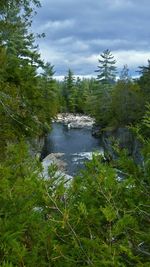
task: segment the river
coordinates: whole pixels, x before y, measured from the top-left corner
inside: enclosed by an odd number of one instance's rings
[[[56,123],[56,121],[53,125],[52,131],[48,135],[46,141],[44,152],[43,156],[46,157],[48,154],[53,153],[64,153],[61,159],[67,163],[66,171],[67,169],[67,174],[71,175],[75,175],[80,169],[84,168],[85,162],[86,161],[92,158],[92,152],[98,151],[96,152],[102,153],[103,151],[100,140],[92,136],[91,131],[92,130],[87,128],[77,129],[68,129],[67,126],[61,123]]]

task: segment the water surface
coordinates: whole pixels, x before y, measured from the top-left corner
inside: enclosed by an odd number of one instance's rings
[[[91,130],[86,128],[80,129],[68,129],[67,126],[66,126],[61,123],[53,123],[53,128],[49,135],[47,136],[45,149],[44,153],[44,157],[45,156],[51,153],[64,153],[64,155],[62,159],[67,163],[67,173],[71,175],[73,175],[77,173],[80,169],[84,167],[84,162],[92,157],[92,152],[98,151],[99,152],[103,152],[100,140],[96,138],[91,135]]]

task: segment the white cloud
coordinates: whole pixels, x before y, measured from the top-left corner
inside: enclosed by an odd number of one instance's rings
[[[129,50],[127,51],[112,51],[112,54],[116,60],[116,66],[120,69],[125,65],[127,64],[129,68],[135,71],[140,66],[147,65],[148,58],[149,60],[150,58],[150,52],[146,51],[139,51],[133,50]],[[86,63],[94,66],[96,67],[98,64],[98,60],[100,57],[100,55],[98,54],[94,54],[92,55],[81,59],[82,63]]]
[[[51,30],[49,31],[54,31],[63,30],[67,28],[71,28],[75,26],[75,21],[71,19],[70,20],[68,19],[64,20],[50,20],[45,23],[45,24],[40,27],[40,30],[44,31]]]
[[[63,54],[57,51],[53,50],[51,46],[45,45],[41,45],[40,48],[40,52],[41,56],[44,61],[52,62],[52,64],[54,64],[53,62],[55,62],[56,65],[57,61],[63,57]]]
[[[129,68],[137,68],[139,66],[143,65],[147,65],[147,61],[150,57],[150,52],[146,51],[142,51],[130,50],[128,51],[114,51],[113,54],[115,58],[117,61],[117,66],[122,68],[123,65],[127,64]]]
[[[84,42],[76,40],[71,46],[72,39],[68,39],[66,40],[64,39],[59,42],[69,42],[69,44],[62,46],[55,46],[55,42],[53,45],[46,43],[41,44],[40,49],[41,55],[44,60],[50,62],[55,68],[57,75],[64,75],[69,68],[71,68],[75,75],[83,74],[88,75],[86,74],[94,73],[98,65],[98,59],[100,58],[100,54],[96,53],[89,54],[90,50],[86,51],[86,42],[84,48]],[[122,68],[126,63],[133,74],[137,70],[139,66],[147,65],[147,60],[150,59],[150,51],[136,50],[112,50],[112,53],[117,62],[116,63],[118,70]],[[78,49],[74,52],[69,47],[74,46]],[[82,55],[82,47],[84,52]],[[79,53],[80,50],[80,55]],[[77,47],[76,46],[77,43]]]
[[[63,38],[57,40],[57,46],[58,44],[62,46],[63,46],[64,49],[64,45],[68,50],[68,47],[70,51],[73,50],[84,51],[88,49],[89,47],[88,43],[85,41],[79,40],[72,36]]]
[[[88,44],[84,41],[85,42],[78,40],[76,40],[73,44],[73,45],[76,50],[83,51],[87,50],[89,48]]]
[[[42,57],[45,61],[49,61],[53,65],[54,65],[58,75],[64,75],[68,68],[72,68],[75,74],[88,74],[94,71],[97,67],[99,58],[104,49],[110,49],[117,60],[117,66],[119,70],[126,63],[133,74],[139,65],[147,65],[147,59],[150,58],[149,37],[149,19],[150,9],[149,0],[98,0],[48,0],[41,0],[42,4],[42,8],[38,10],[38,14],[35,18],[34,25],[34,31],[45,32],[47,38],[38,40],[39,46],[41,51]]]
[[[126,63],[130,68],[136,68],[139,66],[143,65],[147,65],[148,58],[149,60],[150,58],[150,52],[146,51],[141,51],[130,50],[126,51],[112,51],[112,54],[116,60],[117,61],[116,64],[118,68],[122,68]],[[87,57],[80,58],[82,62],[91,64],[97,66],[98,62],[98,60],[100,57],[100,55],[98,54],[92,54],[91,56],[87,56]],[[77,61],[76,63],[78,63]]]
[[[98,61],[99,55],[98,54],[94,54],[92,55],[91,55],[87,57],[84,58],[84,62],[88,64],[91,64],[96,66]]]

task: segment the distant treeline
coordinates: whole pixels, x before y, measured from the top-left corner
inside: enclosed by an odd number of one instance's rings
[[[85,113],[90,114],[96,118],[97,123],[103,127],[110,126],[115,126],[115,127],[128,125],[135,124],[139,122],[143,116],[145,112],[147,103],[150,101],[150,62],[148,59],[148,66],[139,67],[139,78],[133,79],[129,75],[129,71],[127,65],[124,66],[121,72],[120,78],[116,80],[116,73],[117,75],[115,64],[117,63],[109,50],[105,50],[101,55],[99,60],[99,64],[97,70],[97,79],[92,78],[90,79],[81,79],[79,78],[75,79],[73,73],[70,69],[62,82],[57,83],[58,90],[59,96],[59,111],[62,112]]]

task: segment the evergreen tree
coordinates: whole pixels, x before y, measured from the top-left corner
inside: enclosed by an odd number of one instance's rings
[[[98,59],[99,65],[98,64],[98,69],[96,70],[97,74],[98,72],[97,79],[100,83],[102,83],[106,85],[111,84],[115,82],[116,72],[116,68],[115,63],[116,65],[116,60],[115,60],[113,55],[111,53],[109,49],[107,49],[100,55],[101,57],[101,59]]]
[[[46,67],[48,68],[41,60],[37,48],[35,45],[35,38],[33,34],[29,32],[29,28],[31,25],[31,16],[33,12],[33,3],[39,4],[38,1],[12,1],[7,1],[7,5],[2,2],[0,29],[1,29],[0,40],[0,59],[1,63],[0,78],[0,124],[3,125],[0,130],[1,132],[1,146],[2,151],[7,144],[11,142],[16,142],[19,138],[26,137],[33,137],[43,134],[43,132],[48,130],[52,115],[56,113],[56,108],[54,104],[54,93],[52,98],[52,89],[50,86],[54,87],[54,81],[48,81],[47,83],[49,87],[49,97],[46,99],[44,88],[37,73],[39,67],[44,68],[44,72],[48,76],[49,74],[45,72]],[[53,103],[51,106],[51,112],[49,106],[48,101]],[[50,68],[51,75],[52,77],[53,73]],[[47,79],[43,77],[44,82]]]
[[[67,110],[74,113],[76,110],[76,96],[75,79],[73,73],[69,68],[67,76],[65,76],[64,81],[64,95],[66,103]]]
[[[143,114],[143,110],[142,108],[144,104],[142,94],[138,84],[126,79],[127,78],[122,79],[117,82],[112,93],[111,113],[110,120],[110,124],[117,127],[119,126],[123,126],[136,123],[142,118]]]
[[[1,65],[0,74],[0,155],[1,159],[0,168],[0,265],[4,267],[21,266],[53,267],[100,266],[141,266],[148,267],[150,263],[149,257],[150,229],[149,193],[150,189],[149,175],[150,171],[150,142],[149,138],[150,118],[150,106],[147,102],[147,110],[142,123],[135,131],[141,133],[140,137],[143,147],[143,166],[137,166],[124,150],[121,154],[118,161],[108,164],[99,156],[94,156],[92,161],[88,163],[85,170],[66,185],[63,177],[56,175],[54,165],[49,170],[49,179],[45,180],[42,171],[42,167],[38,160],[29,156],[29,149],[25,144],[24,137],[34,137],[48,130],[48,126],[52,118],[57,112],[57,93],[56,84],[53,78],[53,67],[49,63],[45,64],[41,61],[34,43],[34,36],[28,31],[31,24],[32,4],[40,5],[37,0],[0,0],[1,17],[0,26],[0,61]],[[127,122],[132,123],[141,117],[138,112],[142,110],[143,104],[139,107],[142,90],[145,99],[149,100],[149,78],[150,64],[148,60],[148,67],[142,67],[142,75],[139,81],[140,87],[126,79],[127,73],[126,68],[121,79],[114,88],[109,97],[99,92],[111,86],[114,79],[115,63],[109,50],[105,50],[100,62],[99,75],[99,85],[95,80],[75,82],[73,74],[69,69],[65,81],[63,94],[69,112],[76,112],[83,102],[91,99],[91,113],[95,114],[98,121],[108,126],[113,113],[120,124]],[[124,175],[123,179],[118,179],[117,169],[121,170]],[[40,65],[43,69],[43,73],[39,75],[37,69]],[[144,130],[145,138],[141,135]]]
[[[95,115],[97,123],[101,123],[101,126],[105,126],[107,125],[109,120],[110,120],[111,108],[112,97],[111,96],[112,90],[115,82],[116,72],[116,61],[108,48],[101,54],[101,58],[97,61],[99,61],[98,69],[95,71],[98,73],[97,77],[99,88],[98,92],[97,90],[95,109]]]
[[[51,121],[51,118],[55,117],[56,113],[57,114],[59,106],[58,91],[56,82],[53,78],[54,72],[55,74],[54,67],[50,63],[46,63],[43,67],[43,73],[38,77],[39,79],[39,84],[38,82],[40,93],[40,97],[39,102],[41,113],[41,120],[43,120],[43,125],[45,119],[45,122]]]
[[[129,70],[127,65],[124,65],[122,70],[121,71],[120,77],[120,81],[127,82],[129,82],[131,78],[130,78],[129,74]]]
[[[77,90],[76,97],[76,108],[77,112],[82,113],[86,113],[87,111],[87,100],[89,96],[90,92],[90,80],[88,79],[83,79],[77,78],[76,85],[76,92]]]
[[[139,73],[140,73],[139,84],[143,93],[143,95],[145,99],[145,101],[149,101],[150,103],[150,60],[148,60],[148,64],[147,66],[143,66],[139,67],[140,69]]]
[[[149,257],[150,228],[149,223],[150,218],[149,205],[149,195],[150,185],[149,181],[150,165],[149,157],[150,149],[150,141],[143,139],[143,166],[136,166],[132,159],[127,156],[125,151],[122,152],[118,162],[112,162],[112,166],[107,163],[102,163],[102,158],[96,154],[87,165],[85,170],[71,181],[70,181],[66,188],[63,177],[54,176],[54,167],[49,172],[51,179],[46,180],[42,179],[41,168],[37,162],[29,157],[27,148],[23,142],[14,146],[10,146],[7,152],[7,160],[0,165],[0,173],[1,177],[0,190],[0,265],[4,267],[7,266],[48,266],[61,267],[92,266],[96,267],[103,266],[124,266],[144,266],[148,267],[150,262]],[[144,117],[143,123],[149,128],[149,106],[148,110]],[[121,180],[118,177],[117,168],[123,172],[124,176]]]

